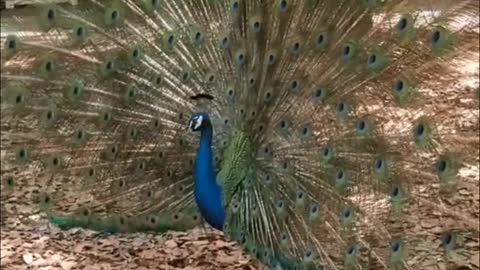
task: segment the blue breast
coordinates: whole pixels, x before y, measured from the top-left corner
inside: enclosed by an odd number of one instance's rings
[[[195,180],[195,184],[194,193],[196,202],[204,219],[213,227],[222,231],[225,219],[225,210],[222,204],[222,189],[216,182],[216,180],[213,163],[213,151],[211,146],[212,140],[212,126],[203,129],[201,132],[200,146],[197,153],[194,176]]]

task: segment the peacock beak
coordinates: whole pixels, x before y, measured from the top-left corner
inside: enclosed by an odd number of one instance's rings
[[[189,120],[188,126],[186,130],[192,130],[193,126],[193,121],[191,120]]]

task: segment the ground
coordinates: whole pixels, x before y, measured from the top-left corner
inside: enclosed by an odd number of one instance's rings
[[[142,233],[130,234],[101,235],[94,232],[77,229],[65,231],[46,226],[42,228],[34,227],[30,228],[26,227],[14,230],[3,227],[1,229],[1,269],[71,270],[76,269],[99,270],[122,269],[155,269],[170,270],[174,269],[195,270],[223,269],[228,270],[257,270],[256,263],[249,257],[235,244],[226,240],[222,234],[209,229],[195,229],[185,233],[172,232],[162,236]]]

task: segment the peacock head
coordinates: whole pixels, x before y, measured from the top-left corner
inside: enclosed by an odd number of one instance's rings
[[[205,128],[211,126],[211,122],[209,117],[207,113],[199,112],[201,113],[195,113],[191,118],[189,121],[189,127],[192,131],[196,132],[197,131],[201,131]]]

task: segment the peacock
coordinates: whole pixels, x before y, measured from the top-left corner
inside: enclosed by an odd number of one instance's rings
[[[433,265],[442,260],[450,270],[478,256],[479,242],[479,49],[479,0],[402,1],[398,0],[183,0],[116,0],[112,1],[84,0],[74,6],[39,1],[29,16],[2,16],[1,79],[1,142],[2,224],[35,223],[38,216],[63,229],[81,227],[109,233],[156,232],[187,229],[207,223],[238,243],[268,269],[282,270],[347,269],[438,269]]]

